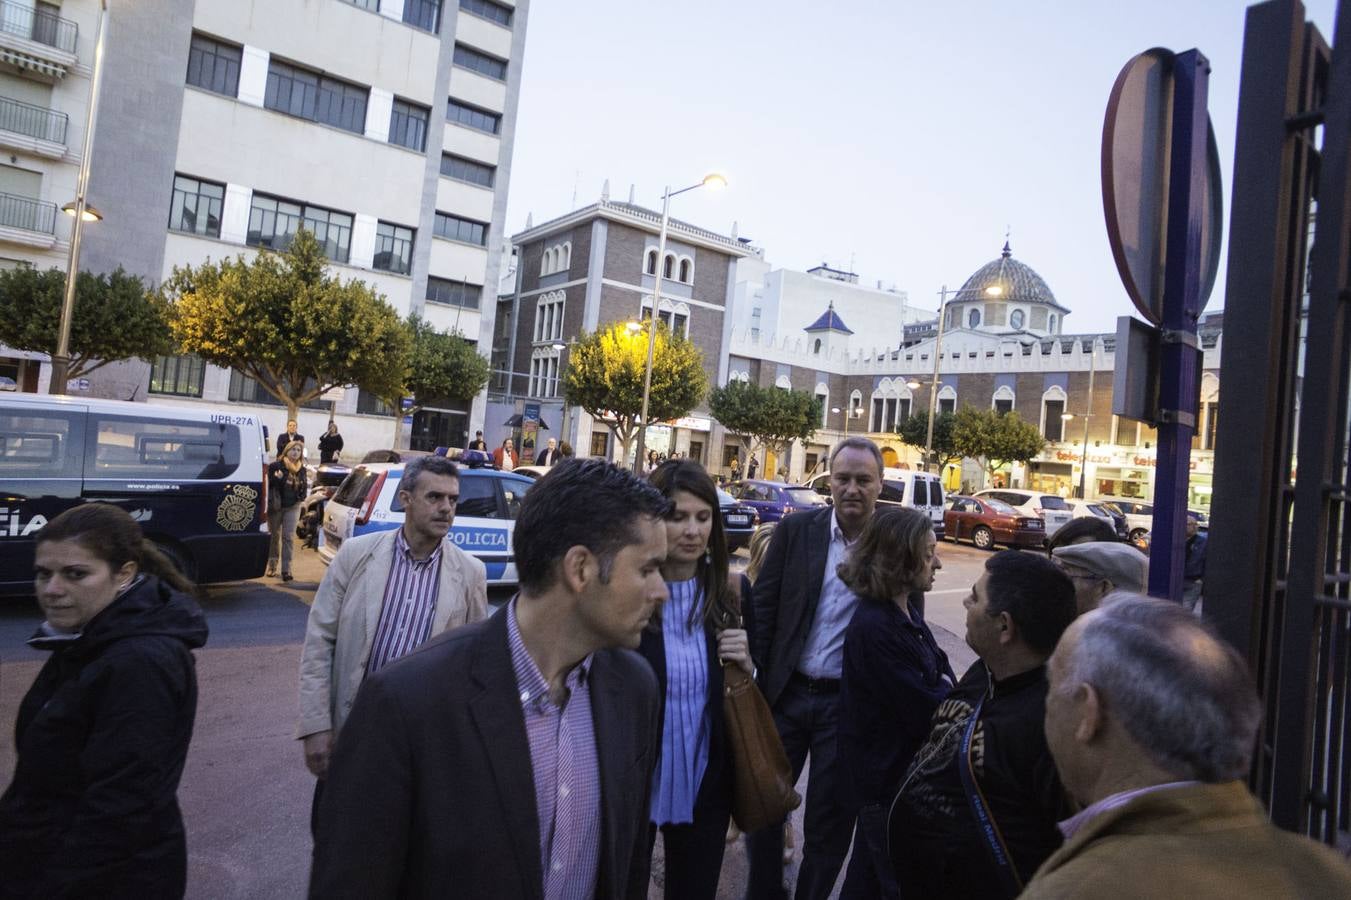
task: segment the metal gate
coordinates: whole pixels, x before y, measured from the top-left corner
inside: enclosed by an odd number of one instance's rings
[[[1348,684],[1351,662],[1351,519],[1348,484],[1348,377],[1351,372],[1351,157],[1351,0],[1340,0],[1331,49],[1296,0],[1274,0],[1247,10],[1235,155],[1211,533],[1206,584],[1206,615],[1248,656],[1262,693],[1266,713],[1253,774],[1253,788],[1278,825],[1335,844],[1351,817],[1351,746],[1348,742]]]

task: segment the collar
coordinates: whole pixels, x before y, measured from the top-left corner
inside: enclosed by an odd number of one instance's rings
[[[1086,824],[1092,819],[1101,814],[1124,805],[1141,796],[1156,792],[1199,785],[1201,782],[1193,780],[1175,782],[1148,786],[1112,794],[1095,802],[1071,817],[1058,823],[1057,826],[1065,839],[1069,840]]]
[[[1003,679],[996,679],[982,660],[978,663],[986,670],[988,684],[986,693],[989,698],[1000,697],[1015,693],[1027,687],[1046,680],[1046,663]]]
[[[410,546],[405,537],[402,525],[396,532],[396,551],[412,565],[420,568],[434,562],[439,563],[445,541],[438,542],[434,550],[426,559],[420,560],[414,557]]]
[[[512,598],[505,613],[507,617],[508,646],[516,679],[519,701],[524,709],[539,709],[549,702],[549,684],[526,648],[520,633],[517,618],[517,598]],[[566,684],[570,691],[585,683],[589,677],[594,654],[590,654],[570,670],[566,678]]]
[[[838,522],[836,511],[832,508],[830,519],[830,533],[832,543],[839,539],[846,547],[852,545],[856,539],[852,540],[845,536]]]

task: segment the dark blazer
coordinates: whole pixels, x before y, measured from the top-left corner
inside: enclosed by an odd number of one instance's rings
[[[556,448],[550,450],[547,446],[539,452],[534,459],[534,464],[541,466],[551,466],[557,464],[561,458],[561,452]]]
[[[730,759],[722,697],[724,677],[717,651],[717,639],[712,629],[705,627],[705,640],[708,664],[707,713],[710,724],[709,761],[699,787],[694,810],[695,820],[701,820],[705,813],[725,814],[730,810],[733,767]],[[655,621],[645,632],[638,652],[650,665],[657,679],[659,691],[658,733],[658,753],[664,724],[664,711],[667,692],[667,676],[664,637],[660,623]]]
[[[785,517],[776,527],[753,589],[754,631],[751,636],[753,658],[759,672],[760,686],[771,707],[776,703],[798,663],[818,605],[829,547],[832,507],[826,507]]]
[[[315,898],[462,897],[543,900],[538,820],[529,747],[508,646],[505,612],[446,633],[365,680],[333,754],[320,809],[310,893]],[[650,667],[630,650],[597,650],[589,678],[601,785],[601,842],[597,898],[646,898],[649,877],[648,824],[652,771],[659,745],[658,688]]]

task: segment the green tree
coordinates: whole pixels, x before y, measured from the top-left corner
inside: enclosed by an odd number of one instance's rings
[[[341,282],[330,273],[321,247],[310,232],[298,230],[285,254],[263,251],[250,261],[241,256],[216,263],[209,261],[195,267],[176,267],[160,290],[170,304],[169,323],[183,350],[214,364],[240,370],[287,407],[288,417],[295,418],[298,408],[336,386],[355,385],[383,398],[400,394],[411,345],[410,331],[383,297],[361,280]]]
[[[147,290],[141,279],[118,268],[110,275],[81,272],[76,280],[76,298],[71,322],[69,379],[82,377],[108,363],[133,357],[151,361],[158,355],[173,353],[175,345],[168,325],[165,304],[157,295]],[[0,342],[20,350],[54,355],[57,351],[59,322],[65,287],[65,273],[57,268],[41,271],[27,265],[0,272]]]
[[[961,461],[964,455],[955,448],[953,440],[954,413],[942,411],[935,418],[934,423],[931,459],[925,460],[926,464],[938,463],[943,466]],[[903,443],[915,448],[923,455],[928,434],[928,410],[921,410],[898,424],[896,430]]]
[[[709,404],[711,413],[726,429],[739,437],[748,459],[762,445],[781,455],[793,440],[810,440],[822,416],[822,400],[804,391],[787,390],[775,387],[761,387],[746,381],[731,381],[725,386],[716,388],[710,393]]]
[[[490,362],[478,352],[474,343],[457,330],[442,332],[416,314],[411,314],[406,323],[411,345],[406,368],[399,390],[380,398],[396,410],[394,442],[391,446],[397,447],[401,436],[402,416],[412,415],[432,401],[443,398],[463,399],[472,398],[485,386],[490,376]],[[400,408],[404,397],[412,397],[412,406],[405,410]]]
[[[978,459],[991,477],[1002,467],[1013,462],[1026,463],[1041,452],[1047,442],[1037,427],[1023,421],[1016,411],[1002,414],[992,409],[979,409],[965,405],[957,414],[953,426],[953,447],[964,456]]]
[[[640,427],[643,388],[650,319],[639,332],[631,333],[625,323],[617,323],[591,334],[583,333],[572,347],[564,380],[564,394],[567,404],[581,407],[590,415],[606,424],[621,443],[626,461]],[[647,425],[686,416],[706,394],[708,382],[701,351],[687,339],[672,335],[665,325],[659,325],[656,334]]]

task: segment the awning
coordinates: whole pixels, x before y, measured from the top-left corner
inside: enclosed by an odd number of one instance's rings
[[[523,427],[524,419],[522,414],[517,413],[508,418],[503,424],[508,427],[517,428]],[[538,430],[552,430],[542,418],[537,421]]]

